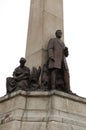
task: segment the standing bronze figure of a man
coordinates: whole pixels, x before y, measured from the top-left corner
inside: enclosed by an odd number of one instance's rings
[[[68,48],[66,47],[65,46],[62,40],[61,39],[62,35],[62,31],[61,30],[57,30],[55,34],[56,36],[56,38],[53,38],[49,40],[48,47],[48,55],[49,59],[48,68],[50,72],[50,79],[51,85],[51,89],[56,89],[56,83],[57,81],[57,85],[59,81],[58,82],[57,77],[62,70],[63,73],[62,74],[64,82],[65,91],[69,93],[71,92],[70,89],[69,73],[68,67],[66,62],[66,58],[68,55]],[[57,87],[58,90],[58,85]]]

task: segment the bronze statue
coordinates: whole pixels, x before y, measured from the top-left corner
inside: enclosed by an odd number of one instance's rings
[[[39,80],[41,72],[41,68],[40,65],[38,69],[35,67],[32,68],[30,79],[30,91],[33,90],[31,91],[39,90],[40,89]]]
[[[30,74],[30,69],[29,68],[25,66],[26,60],[25,58],[21,58],[20,61],[20,66],[15,69],[13,73],[13,78],[9,77],[8,77],[6,81],[7,93],[10,93],[14,91],[21,90],[28,90],[29,88]]]
[[[57,88],[58,90],[59,86],[60,85],[61,85],[63,89],[63,91],[65,91],[69,93],[71,93],[70,88],[69,73],[68,67],[66,62],[66,58],[68,55],[68,48],[66,47],[65,46],[61,39],[62,35],[62,31],[61,30],[57,30],[55,34],[56,36],[56,38],[53,38],[49,40],[48,47],[48,54],[49,60],[48,67],[50,74],[51,89],[55,89]]]
[[[21,58],[20,61],[20,66],[15,69],[13,73],[13,77],[8,77],[6,81],[7,93],[10,93],[14,91],[21,90],[28,91],[32,91],[39,90],[46,91],[54,89],[60,90],[68,93],[72,94],[71,90],[70,89],[69,72],[66,60],[66,57],[68,57],[68,49],[62,41],[61,39],[62,35],[62,31],[61,30],[57,30],[55,34],[56,36],[56,38],[53,38],[49,40],[48,47],[48,58],[47,63],[44,64],[42,68],[40,66],[38,69],[35,67],[32,68],[31,74],[30,75],[30,70],[29,68],[25,66],[26,60],[25,58]],[[41,74],[41,79],[40,77]]]
[[[49,85],[50,87],[49,81],[49,77],[48,64],[44,64],[42,69],[41,76],[41,86],[42,90],[47,91],[49,90]]]

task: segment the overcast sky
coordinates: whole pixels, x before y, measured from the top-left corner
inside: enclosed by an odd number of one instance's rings
[[[1,59],[0,66],[0,96],[1,96],[5,95],[6,91],[6,77],[11,76],[13,71],[15,67],[19,65],[19,61],[20,57],[25,56],[26,42],[28,25],[30,0],[0,0],[0,61]],[[70,74],[71,88],[73,92],[81,96],[86,97],[85,90],[86,92],[86,62],[85,58],[86,54],[86,13],[85,15],[86,9],[86,0],[64,0],[64,35],[65,39],[64,40],[67,47],[68,45],[69,50],[69,54],[70,54],[67,60],[70,72]]]

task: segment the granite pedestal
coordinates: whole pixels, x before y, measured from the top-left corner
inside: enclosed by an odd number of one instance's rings
[[[41,92],[30,92],[18,91],[0,98],[0,130],[86,130],[86,99],[76,96],[67,94],[59,91]]]

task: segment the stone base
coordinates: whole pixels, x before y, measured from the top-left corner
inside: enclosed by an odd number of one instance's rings
[[[62,92],[57,91],[43,92],[30,92],[18,91],[0,98],[0,130],[86,130],[86,99],[76,96],[67,94]]]

